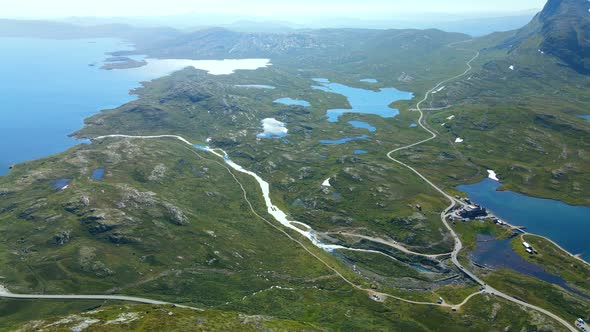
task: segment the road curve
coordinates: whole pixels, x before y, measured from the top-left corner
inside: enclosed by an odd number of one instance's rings
[[[454,249],[451,255],[452,261],[457,268],[466,275],[484,288],[482,293],[489,293],[525,307],[538,311],[556,320],[569,330],[573,332],[578,331],[570,323],[553,313],[549,311],[510,296],[495,289],[488,285],[473,273],[461,265],[457,257],[463,246],[459,236],[449,224],[447,220],[449,213],[457,204],[456,199],[445,192],[414,168],[405,163],[394,158],[391,156],[396,152],[409,149],[435,139],[439,136],[427,127],[424,122],[424,113],[420,107],[430,96],[434,91],[438,89],[444,84],[467,75],[472,69],[472,62],[476,60],[480,54],[477,50],[474,56],[466,63],[467,68],[463,73],[442,81],[426,93],[423,99],[418,102],[415,109],[420,113],[418,124],[426,131],[431,134],[431,137],[412,144],[394,149],[387,153],[387,158],[410,170],[449,200],[450,204],[441,214],[441,219],[446,228],[449,230],[455,242]],[[471,294],[464,302],[465,302],[477,294]],[[459,43],[449,44],[450,47]],[[471,51],[466,49],[458,49],[460,50]]]

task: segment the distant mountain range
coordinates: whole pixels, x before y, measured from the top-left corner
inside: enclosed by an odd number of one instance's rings
[[[326,49],[354,47],[357,40],[374,40],[407,30],[337,29],[304,29],[286,22],[266,22],[244,21],[222,24],[222,27],[207,28],[208,20],[188,20],[194,16],[188,15],[181,22],[193,22],[194,26],[203,25],[199,30],[183,30],[167,27],[148,27],[149,20],[139,21],[135,19],[130,22],[144,22],[138,26],[116,23],[117,19],[93,19],[75,18],[68,20],[76,23],[89,22],[98,25],[79,25],[63,22],[0,20],[0,36],[8,36],[56,38],[80,38],[113,37],[123,38],[136,43],[137,51],[160,57],[184,57],[198,59],[206,59],[224,57],[266,57],[290,54],[299,51],[325,53]],[[514,28],[498,46],[504,48],[510,48],[514,51],[523,47],[533,47],[554,56],[581,73],[590,73],[590,2],[585,0],[550,0],[541,13],[537,14],[531,21],[528,14],[522,13],[517,16],[499,16],[474,20],[449,17],[443,19],[432,17],[434,21],[429,24],[427,20],[398,22],[394,19],[386,21],[332,20],[324,24],[379,27],[412,24],[420,26],[441,26],[446,31],[462,31],[468,34],[476,35],[508,28]],[[152,23],[167,21],[163,18]],[[338,31],[351,38],[344,38]]]

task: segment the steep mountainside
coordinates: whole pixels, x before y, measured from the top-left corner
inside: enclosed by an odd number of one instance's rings
[[[516,50],[522,47],[535,47],[547,54],[555,56],[578,72],[586,74],[590,74],[590,2],[586,0],[549,0],[541,13],[533,19],[531,23],[516,32],[512,37],[507,39],[502,45]]]
[[[555,55],[577,70],[590,75],[590,2],[583,0],[550,0],[546,6],[544,11],[540,14],[539,18],[543,24],[542,31],[544,38],[542,45],[542,49],[547,53]]]
[[[474,63],[474,69],[467,79],[453,82],[429,101],[430,107],[455,107],[432,115],[431,123],[435,126],[444,124],[442,131],[451,140],[458,136],[463,138],[470,143],[460,151],[477,165],[492,168],[502,173],[503,188],[531,195],[559,199],[574,204],[589,204],[590,198],[587,194],[590,183],[586,170],[590,168],[590,159],[585,152],[589,147],[588,137],[590,130],[587,122],[575,115],[588,114],[590,77],[588,73],[588,27],[590,2],[578,0],[550,0],[545,7],[527,26],[515,31],[489,35],[460,46],[470,52],[480,51],[480,55]],[[444,119],[453,113],[457,121],[449,122]]]

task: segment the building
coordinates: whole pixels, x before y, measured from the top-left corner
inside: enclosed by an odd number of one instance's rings
[[[463,218],[470,219],[475,219],[479,217],[483,217],[487,216],[487,210],[484,208],[480,206],[475,205],[471,205],[458,212],[458,214]]]
[[[506,223],[501,220],[497,218],[493,221],[497,224],[500,225],[504,226],[502,225],[506,225]]]

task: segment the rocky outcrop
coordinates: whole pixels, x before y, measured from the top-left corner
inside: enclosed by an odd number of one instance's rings
[[[72,231],[70,230],[65,230],[59,232],[54,236],[53,241],[55,244],[60,246],[64,245],[70,241],[71,239],[71,235]]]

